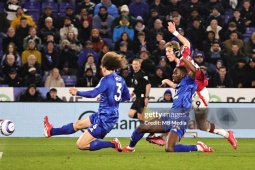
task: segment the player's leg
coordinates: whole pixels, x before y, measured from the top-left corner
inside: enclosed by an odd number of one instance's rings
[[[128,116],[131,118],[142,120],[142,115],[141,115],[143,111],[145,105],[144,104],[144,99],[142,98],[137,98],[133,103],[129,111]]]
[[[135,150],[134,148],[139,140],[143,137],[145,133],[160,133],[165,132],[165,131],[162,125],[162,120],[158,118],[155,119],[148,122],[145,122],[137,127],[132,134],[131,139],[130,137],[130,142],[128,146],[123,148],[123,152],[134,152]]]

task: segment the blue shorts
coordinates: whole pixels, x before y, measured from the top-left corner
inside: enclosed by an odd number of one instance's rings
[[[99,139],[103,139],[107,134],[108,133],[101,125],[100,121],[98,117],[98,113],[95,113],[89,116],[90,119],[91,125],[88,129],[87,129],[90,134],[95,138]]]

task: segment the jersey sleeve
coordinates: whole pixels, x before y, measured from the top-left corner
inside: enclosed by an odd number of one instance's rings
[[[195,79],[192,79],[188,74],[185,78],[185,81],[187,85],[194,84],[195,83]]]
[[[196,80],[200,81],[204,81],[205,77],[206,78],[204,74],[200,68],[195,69],[197,70],[196,73]]]
[[[123,83],[124,87],[123,88],[121,101],[125,101],[130,100],[130,95],[128,87],[127,87],[125,82]]]
[[[106,79],[106,78],[103,77],[98,84],[93,90],[85,91],[78,91],[77,94],[79,96],[90,98],[94,98],[106,90],[107,90],[107,87],[108,83]]]
[[[190,57],[190,48],[189,48],[185,46],[184,46],[181,53],[184,58],[186,58]]]

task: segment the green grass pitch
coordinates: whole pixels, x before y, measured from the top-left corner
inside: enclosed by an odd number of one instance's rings
[[[200,140],[212,147],[216,151],[213,153],[203,153],[199,152],[183,153],[168,153],[164,152],[164,147],[150,144],[143,138],[136,146],[136,152],[132,153],[118,153],[113,149],[103,149],[99,151],[89,152],[91,151],[81,151],[76,148],[76,138],[14,138],[8,137],[6,138],[0,138],[0,156],[3,155],[0,159],[0,169],[4,170],[81,170],[94,169],[111,170],[109,169],[137,170],[141,169],[146,170],[152,170],[157,169],[161,170],[165,169],[170,170],[182,170],[186,169],[188,170],[199,169],[203,170],[207,169],[212,170],[234,170],[247,169],[255,170],[255,139],[238,139],[239,147],[237,150],[232,149],[229,143],[224,139],[219,138],[215,139],[195,138],[186,138],[182,139],[181,143],[186,144],[193,144]],[[129,138],[119,138],[123,146],[126,146],[129,142]]]

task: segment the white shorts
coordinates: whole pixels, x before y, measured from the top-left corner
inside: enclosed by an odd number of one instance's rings
[[[209,93],[206,87],[204,87],[200,92],[201,97],[200,98],[197,92],[195,92],[193,96],[192,107],[195,111],[195,113],[203,112],[205,111],[203,110],[208,108],[209,98]]]

